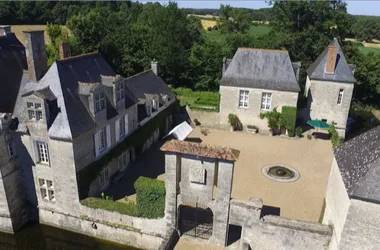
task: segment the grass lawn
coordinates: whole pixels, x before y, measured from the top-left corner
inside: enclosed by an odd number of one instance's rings
[[[252,25],[250,29],[249,28],[249,33],[257,37],[267,34],[271,31],[271,27],[267,25],[256,25],[258,26]],[[219,43],[225,43],[225,36],[218,30],[214,30],[212,31],[206,31],[205,34],[206,38],[213,40]]]
[[[218,92],[208,92],[192,91],[191,89],[185,88],[176,88],[178,89],[173,89],[173,92],[177,94],[177,98],[180,102],[180,105],[183,106],[187,105],[195,109],[205,109],[211,111],[217,111],[219,107],[219,99],[220,97]]]
[[[252,25],[249,31],[249,33],[250,33],[257,37],[260,36],[268,34],[271,30],[271,27],[267,25],[260,25],[256,26]]]
[[[369,47],[359,46],[359,51],[364,54],[368,54],[372,52],[375,53],[380,53],[380,48],[373,48]]]

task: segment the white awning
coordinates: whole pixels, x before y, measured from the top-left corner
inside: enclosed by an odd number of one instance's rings
[[[189,134],[193,131],[193,128],[185,121],[178,125],[169,132],[164,138],[165,138],[171,135],[175,137],[178,140],[185,140]]]

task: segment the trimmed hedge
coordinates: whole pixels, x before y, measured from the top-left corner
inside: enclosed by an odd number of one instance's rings
[[[281,118],[281,122],[285,127],[288,131],[290,137],[292,137],[294,136],[296,121],[297,112],[297,108],[296,107],[288,106],[284,106],[282,107]]]
[[[131,148],[135,148],[136,154],[138,154],[143,145],[152,135],[157,128],[160,128],[161,133],[163,134],[166,121],[166,117],[174,113],[177,107],[177,103],[175,102],[164,110],[163,110],[143,126],[137,129],[130,135],[125,138],[122,142],[112,149],[102,157],[98,160],[93,162],[77,173],[77,177],[79,196],[80,199],[83,199],[87,197],[91,183],[96,180],[103,169],[110,162],[114,159],[116,159],[127,150]]]
[[[111,199],[104,199],[92,197],[90,197],[80,201],[81,204],[88,207],[93,208],[97,208],[106,210],[111,211],[115,211],[124,214],[132,216],[137,216],[138,214],[137,206],[132,202],[131,201],[125,202],[121,202],[115,201]]]
[[[160,218],[164,216],[165,204],[165,195],[166,193],[165,188],[165,184],[162,180],[153,179],[145,177],[140,177],[135,181],[134,185],[136,192],[136,201],[138,213],[138,217],[153,218]]]
[[[338,146],[343,142],[342,138],[340,138],[337,131],[336,130],[334,125],[332,123],[328,129],[328,131],[330,135],[331,142],[333,146],[333,147],[337,147]]]

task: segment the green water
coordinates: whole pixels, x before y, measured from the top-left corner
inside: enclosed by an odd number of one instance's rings
[[[20,231],[13,235],[13,234],[0,233],[0,250],[73,250],[80,250],[84,249],[93,250],[139,250],[139,249],[132,247],[113,243],[101,240],[84,235],[44,225],[33,225],[35,226],[28,227]]]

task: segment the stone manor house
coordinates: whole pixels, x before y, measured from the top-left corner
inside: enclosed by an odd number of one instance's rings
[[[240,152],[234,149],[187,141],[169,140],[161,148],[165,155],[165,178],[166,198],[164,218],[146,219],[84,206],[79,203],[81,189],[78,174],[122,144],[136,131],[158,118],[163,117],[163,125],[154,130],[143,144],[142,151],[148,149],[160,136],[169,132],[172,127],[176,97],[159,76],[157,62],[152,62],[151,69],[128,78],[116,74],[99,53],[93,53],[71,57],[68,44],[62,43],[59,47],[59,58],[48,69],[43,31],[24,31],[25,47],[17,39],[8,26],[0,26],[0,107],[0,230],[12,233],[20,229],[29,221],[37,221],[113,241],[147,249],[170,249],[177,237],[195,229],[198,235],[209,243],[226,246],[230,224],[242,227],[238,249],[316,249],[375,249],[379,244],[379,212],[380,126],[343,144],[335,150],[325,198],[326,206],[322,224],[290,219],[272,215],[262,215],[263,201],[254,198],[244,201],[231,198],[234,171]],[[260,112],[283,106],[296,106],[300,89],[297,80],[299,64],[291,62],[287,52],[255,49],[239,49],[233,59],[225,62],[221,84],[221,118],[231,112],[238,114],[243,123],[267,127],[256,118]],[[352,94],[354,79],[352,66],[348,65],[338,42],[335,38],[309,69],[305,92],[308,98],[307,119],[321,119],[335,123],[343,137]],[[84,196],[97,195],[110,185],[111,177],[121,175],[136,158],[135,147],[126,147],[118,158],[104,165],[96,177],[85,191]],[[194,226],[194,215],[198,217]]]
[[[266,121],[259,118],[259,113],[270,111],[276,108],[280,113],[283,106],[291,106],[296,107],[300,90],[298,79],[300,64],[296,62],[292,63],[287,50],[269,50],[261,49],[239,48],[231,60],[225,60],[223,64],[223,74],[220,83],[220,111],[219,118],[221,124],[226,124],[228,120],[228,114],[232,113],[236,114],[244,125],[254,125],[263,131],[268,130]],[[353,65],[349,65],[336,38],[330,44],[307,70],[307,77],[305,93],[308,100],[307,108],[299,111],[299,115],[305,122],[316,119],[335,124],[336,129],[340,137],[345,137],[346,126],[355,80],[353,75],[354,71]]]

